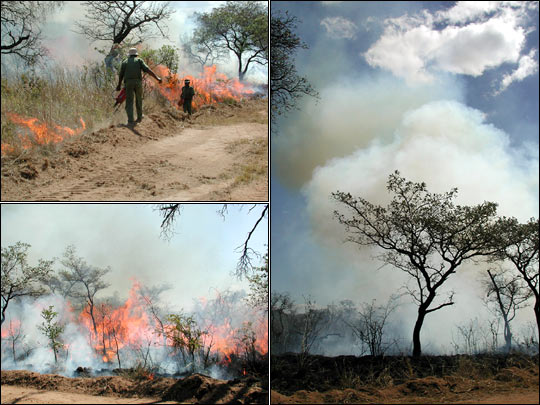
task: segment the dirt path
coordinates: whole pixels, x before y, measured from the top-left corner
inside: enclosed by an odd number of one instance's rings
[[[150,115],[132,129],[115,124],[65,144],[60,151],[52,155],[34,153],[25,159],[2,159],[2,201],[166,201],[266,201],[268,197],[268,126],[263,117],[265,104],[256,107],[209,109],[194,119],[177,119],[164,112]]]
[[[179,402],[160,402],[160,398],[122,398],[106,396],[97,396],[57,391],[49,391],[17,386],[1,385],[1,403],[4,404],[145,404],[155,403],[158,404],[175,404]]]
[[[84,173],[77,179],[69,178],[42,187],[37,194],[38,200],[133,200],[184,200],[188,201],[217,200],[236,200],[261,201],[267,199],[268,188],[265,180],[251,184],[243,193],[238,191],[237,176],[241,175],[242,167],[249,165],[248,149],[251,143],[264,141],[267,136],[267,126],[252,123],[202,129],[190,128],[170,137],[133,147],[126,147],[115,151],[114,156],[109,156],[110,165]]]

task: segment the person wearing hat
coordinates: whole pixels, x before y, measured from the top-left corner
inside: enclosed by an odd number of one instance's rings
[[[126,107],[125,107],[128,118],[128,125],[131,125],[135,123],[133,113],[133,100],[135,95],[137,118],[137,122],[141,121],[143,117],[142,104],[142,71],[148,73],[162,84],[162,79],[155,74],[145,63],[142,59],[138,58],[138,52],[136,48],[131,48],[129,51],[129,57],[122,62],[119,77],[119,82],[116,90],[120,91],[122,82],[124,79],[126,92]]]
[[[183,104],[183,111],[188,113],[190,116],[192,113],[192,100],[195,94],[193,87],[190,87],[190,81],[189,79],[185,79],[185,85],[182,89],[181,97],[181,101]]]

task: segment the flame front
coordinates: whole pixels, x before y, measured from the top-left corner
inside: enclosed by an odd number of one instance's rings
[[[149,85],[157,90],[175,106],[179,108],[177,104],[180,98],[185,79],[190,79],[190,85],[195,89],[195,96],[192,102],[192,107],[197,108],[203,105],[221,102],[228,99],[239,101],[255,92],[249,86],[236,79],[229,79],[225,74],[217,72],[216,66],[204,67],[204,71],[197,77],[190,75],[184,75],[181,77],[177,74],[171,73],[169,69],[162,65],[158,65],[153,69],[165,80],[161,86],[152,81],[148,81]]]
[[[9,120],[21,127],[26,129],[25,134],[18,134],[22,149],[29,149],[35,144],[44,145],[57,143],[62,141],[67,138],[81,134],[86,128],[85,122],[80,118],[81,127],[74,129],[64,126],[54,125],[54,129],[48,126],[45,122],[41,122],[36,118],[26,117],[13,113],[6,113],[6,115]],[[14,151],[13,146],[2,142],[1,149],[1,153],[3,154]]]

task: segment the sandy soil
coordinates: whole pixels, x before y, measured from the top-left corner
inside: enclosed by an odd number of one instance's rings
[[[1,403],[4,404],[136,404],[145,403],[174,404],[179,402],[166,401],[161,403],[159,398],[121,398],[106,396],[97,396],[73,393],[69,393],[58,391],[50,391],[27,388],[26,387],[1,385]]]
[[[139,124],[132,128],[122,125],[113,125],[69,141],[54,151],[43,150],[18,156],[2,157],[2,201],[43,201],[204,201],[266,201],[268,197],[268,131],[266,101],[259,100],[235,106],[220,106],[206,109],[191,117],[176,112],[166,111],[149,115]]]

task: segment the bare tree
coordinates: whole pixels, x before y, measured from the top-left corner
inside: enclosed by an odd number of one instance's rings
[[[298,22],[297,18],[286,13],[272,12],[270,29],[271,65],[270,73],[271,117],[273,123],[278,115],[284,114],[296,107],[297,100],[304,95],[308,95],[318,98],[318,94],[304,77],[299,76],[294,63],[293,56],[298,49],[307,49],[307,45],[294,33]]]
[[[110,285],[103,281],[103,277],[112,270],[109,267],[104,269],[88,265],[85,260],[77,256],[75,247],[71,245],[66,248],[61,262],[67,269],[59,272],[59,276],[62,281],[70,286],[68,294],[69,297],[77,299],[86,304],[83,310],[90,316],[94,332],[94,338],[99,339],[95,312],[94,312],[96,304],[95,299],[97,292],[108,287]],[[103,355],[105,355],[105,348],[103,348]]]
[[[270,313],[270,333],[272,345],[272,351],[279,352],[288,347],[290,335],[289,321],[294,311],[294,303],[288,293],[283,293],[271,292]]]
[[[528,288],[530,293],[535,298],[534,309],[538,332],[540,336],[540,304],[539,281],[539,227],[540,223],[538,219],[532,218],[525,224],[521,224],[515,218],[511,218],[507,226],[504,230],[504,237],[500,244],[500,250],[495,256],[495,258],[508,260],[513,264],[518,274]]]
[[[518,309],[523,307],[525,302],[529,299],[532,294],[523,283],[520,278],[512,275],[507,271],[499,270],[500,271],[487,270],[489,279],[484,282],[488,307],[494,306],[496,314],[502,317],[504,326],[505,352],[510,352],[512,344],[512,334],[510,326],[510,322],[514,319]]]
[[[6,248],[1,247],[1,318],[0,325],[4,322],[6,310],[10,301],[16,299],[27,296],[34,297],[39,297],[47,292],[41,283],[47,279],[52,271],[52,267],[53,261],[48,261],[40,259],[37,266],[29,266],[27,260],[27,251],[31,245],[22,242],[18,242]]]
[[[428,314],[454,304],[452,291],[444,302],[436,302],[435,298],[440,294],[439,289],[458,268],[464,262],[473,258],[493,254],[497,249],[494,245],[503,224],[496,216],[496,203],[486,202],[473,207],[454,205],[453,200],[457,194],[457,188],[443,194],[428,193],[425,183],[414,183],[402,178],[397,171],[389,176],[387,190],[395,195],[387,207],[375,205],[360,197],[354,197],[349,193],[340,192],[332,193],[333,198],[347,207],[350,214],[346,216],[335,210],[334,215],[345,228],[349,236],[346,240],[363,246],[373,246],[383,250],[379,258],[385,263],[405,272],[411,277],[414,287],[406,286],[407,291],[418,305],[418,314],[413,333],[413,356],[421,356],[420,332],[425,318]]]
[[[10,320],[8,330],[7,328],[6,336],[1,338],[8,341],[10,345],[12,350],[12,354],[14,363],[16,363],[17,356],[16,355],[16,347],[19,341],[23,342],[26,336],[23,334],[23,330],[21,326],[21,322],[17,320]]]
[[[182,49],[184,53],[192,63],[200,66],[200,71],[203,71],[204,67],[213,65],[220,61],[225,60],[228,56],[228,51],[219,47],[214,47],[211,41],[205,38],[197,38],[185,36],[181,41]]]
[[[125,1],[89,1],[83,3],[86,10],[86,21],[76,23],[79,33],[83,34],[92,41],[104,40],[119,44],[132,34],[140,42],[156,37],[155,29],[164,37],[167,37],[166,27],[163,26],[163,22],[169,19],[174,12],[171,8],[169,2]]]
[[[244,243],[237,248],[241,255],[237,263],[235,275],[240,278],[251,272],[254,268],[254,259],[260,257],[259,253],[250,247],[250,241],[253,234],[264,218],[267,218],[269,206],[268,204],[252,204],[248,210],[248,213],[258,208],[260,211],[260,215],[248,233]],[[157,208],[163,218],[161,225],[162,235],[166,238],[171,238],[173,231],[173,226],[176,220],[180,216],[183,206],[182,204],[162,204],[157,206]],[[223,204],[218,212],[223,218],[227,213],[229,204]]]
[[[358,312],[359,318],[356,322],[350,322],[344,319],[344,322],[352,329],[355,336],[362,344],[366,345],[371,355],[376,356],[382,356],[393,343],[384,340],[385,327],[389,316],[395,309],[397,305],[397,296],[391,296],[385,305],[377,305],[374,299],[370,304],[364,303]]]
[[[46,55],[46,51],[42,44],[42,34],[40,26],[46,16],[51,13],[56,9],[62,7],[64,2],[60,1],[3,1],[0,6],[1,10],[1,51],[2,55],[15,55],[21,58],[27,65],[32,66],[41,58]]]

